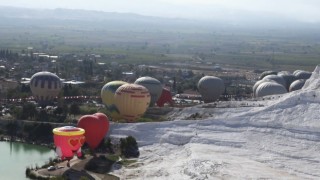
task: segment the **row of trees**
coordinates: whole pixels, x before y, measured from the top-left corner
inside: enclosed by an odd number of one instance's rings
[[[7,49],[0,49],[0,58],[11,59],[15,58],[14,59],[18,58],[18,53],[12,52],[11,50]]]
[[[81,85],[77,85],[65,84],[62,89],[59,95],[59,97],[68,96],[79,96],[84,95],[88,96],[100,94],[101,87],[105,84],[102,83],[88,83]],[[4,94],[2,94],[2,98],[11,99],[27,98],[31,96],[32,96],[31,90],[29,85],[22,84],[17,87],[13,89],[8,89],[8,91]]]
[[[12,138],[17,137],[26,141],[27,142],[32,142],[45,143],[50,144],[52,141],[52,131],[53,127],[51,124],[47,123],[26,123],[15,121],[11,121],[5,125],[3,131],[2,129],[2,133],[12,137]]]
[[[73,118],[74,119],[76,115],[91,114],[98,112],[98,108],[90,105],[82,106],[78,103],[73,103],[69,105],[65,104],[62,105],[64,106],[49,106],[45,108],[40,108],[35,105],[36,104],[30,103],[25,103],[21,106],[17,106],[13,105],[9,108],[9,112],[6,112],[14,116],[15,119],[20,120],[26,120],[42,122],[50,122],[63,123],[67,121],[68,121],[68,117],[72,119]],[[2,109],[1,107],[0,110]]]

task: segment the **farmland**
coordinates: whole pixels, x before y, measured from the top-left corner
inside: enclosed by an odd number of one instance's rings
[[[275,27],[271,26],[257,27],[236,26],[216,23],[195,22],[186,20],[164,19],[158,19],[153,23],[154,17],[137,16],[131,21],[126,19],[129,15],[118,15],[117,18],[112,19],[113,15],[103,20],[71,19],[50,19],[50,17],[40,18],[19,18],[19,16],[11,18],[4,17],[0,25],[0,48],[13,50],[19,52],[28,47],[32,47],[38,51],[54,54],[72,53],[81,54],[122,55],[123,58],[117,59],[118,62],[131,63],[146,63],[196,60],[242,68],[288,70],[300,69],[313,70],[314,66],[320,62],[320,37],[316,25],[310,25],[306,26],[303,24],[292,27]]]

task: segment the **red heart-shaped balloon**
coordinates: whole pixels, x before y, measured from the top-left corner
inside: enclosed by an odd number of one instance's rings
[[[69,144],[74,147],[78,144],[79,140],[80,139],[75,138],[77,139],[69,139]]]
[[[97,114],[89,115],[85,115],[80,118],[78,122],[78,127],[83,128],[85,131],[85,135],[84,133],[85,139],[85,140],[91,149],[95,149],[99,144],[101,141],[105,136],[109,129],[109,122],[108,118],[105,114],[101,113],[95,113]]]

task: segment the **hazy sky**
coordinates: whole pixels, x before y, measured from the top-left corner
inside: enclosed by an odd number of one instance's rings
[[[261,13],[265,13],[311,22],[320,22],[320,0],[0,0],[0,5],[9,6],[13,6],[33,8],[48,8],[52,9],[57,8],[82,9],[93,10],[97,10],[111,12],[127,12],[145,15],[172,17],[195,18],[204,18],[209,19],[226,14],[231,15],[236,12],[241,11]]]

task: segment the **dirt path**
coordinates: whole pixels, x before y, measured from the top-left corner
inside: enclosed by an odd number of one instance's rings
[[[74,169],[78,171],[82,171],[84,168],[85,163],[86,163],[89,158],[82,160],[76,157],[71,160],[70,161],[70,167],[71,168],[67,167],[67,161],[59,162],[61,163],[56,164],[56,167],[61,167],[55,170],[48,171],[46,168],[36,170],[32,171],[38,175],[47,176],[45,177],[56,176],[61,176],[66,171],[70,169]],[[84,164],[81,166],[82,165],[75,166],[79,163]],[[85,162],[81,163],[83,162],[81,161],[87,161]]]
[[[85,158],[87,159],[78,159],[77,157],[73,158],[70,162],[70,167],[71,168],[67,167],[67,161],[66,161],[56,164],[56,167],[62,167],[55,170],[49,171],[46,168],[42,169],[35,170],[33,171],[36,175],[41,176],[47,177],[58,176],[66,175],[69,179],[73,180],[74,179],[76,180],[83,176],[87,177],[89,179],[98,180],[102,180],[106,179],[111,180],[119,180],[119,178],[118,177],[106,174],[101,174],[95,173],[88,171],[84,171],[84,167],[88,161],[89,161],[94,157],[90,156],[89,156]]]

